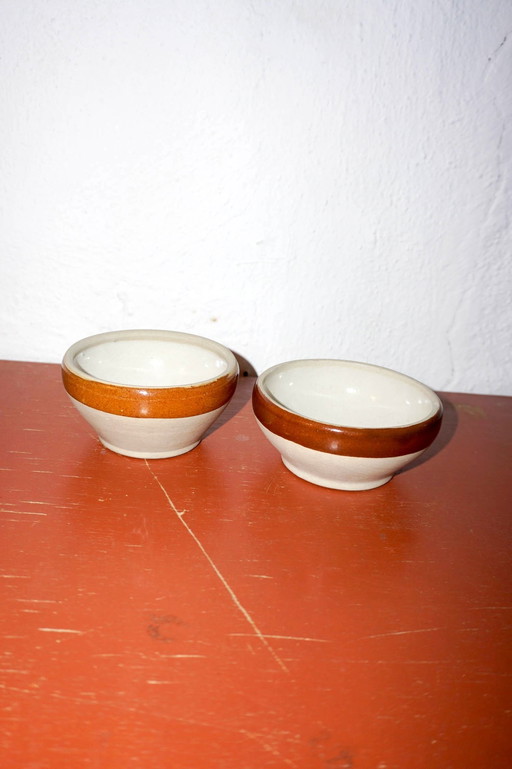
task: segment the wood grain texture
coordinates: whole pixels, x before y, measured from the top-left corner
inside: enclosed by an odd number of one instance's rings
[[[249,400],[254,379],[241,379],[234,399],[197,449],[175,459],[147,461],[122,457],[103,448],[67,399],[56,364],[0,363],[1,410],[0,507],[0,753],[3,767],[144,769],[368,769],[506,766],[512,751],[510,723],[511,510],[510,461],[512,398],[443,394],[445,413],[440,435],[422,459],[381,488],[357,493],[333,491],[308,484],[287,471],[256,425]]]

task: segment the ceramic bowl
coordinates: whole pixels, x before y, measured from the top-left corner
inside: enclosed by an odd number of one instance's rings
[[[339,360],[298,360],[280,364],[267,370],[257,378],[253,392],[253,409],[258,423],[267,439],[280,453],[285,466],[298,476],[315,484],[335,489],[364,490],[383,485],[400,469],[415,459],[433,442],[441,426],[442,404],[437,395],[425,385],[398,372],[370,364]]]
[[[158,330],[122,330],[95,335],[76,342],[65,353],[62,364],[62,374],[64,386],[74,405],[96,432],[104,446],[118,453],[140,458],[164,458],[182,454],[196,447],[206,431],[223,411],[234,393],[238,377],[238,363],[232,352],[217,342],[192,334]]]

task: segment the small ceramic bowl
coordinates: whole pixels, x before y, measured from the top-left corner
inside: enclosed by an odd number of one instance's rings
[[[364,490],[383,485],[401,468],[415,459],[433,442],[440,428],[443,410],[441,401],[432,390],[416,380],[392,370],[368,364],[341,360],[298,360],[271,367],[257,378],[253,392],[253,409],[258,423],[267,439],[281,454],[283,462],[289,470],[307,481],[333,489]]]
[[[95,335],[76,342],[65,353],[62,364],[62,374],[64,386],[74,405],[96,432],[104,446],[118,453],[139,458],[162,458],[180,455],[196,447],[206,431],[226,407],[235,390],[238,377],[238,363],[232,352],[217,342],[192,334],[158,330],[122,330]]]

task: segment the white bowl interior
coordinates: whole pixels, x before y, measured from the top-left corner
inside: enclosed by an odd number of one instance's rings
[[[215,378],[228,370],[228,362],[219,352],[190,342],[155,339],[121,339],[114,341],[107,341],[96,343],[77,353],[74,359],[75,364],[87,375],[111,383],[131,386],[168,387],[192,384]]]
[[[278,404],[293,412],[313,420],[340,426],[366,428],[381,428],[403,426],[421,421],[433,415],[437,410],[439,403],[436,394],[419,382],[397,372],[375,366],[347,361],[312,360],[292,362],[271,369],[262,382],[263,390]]]

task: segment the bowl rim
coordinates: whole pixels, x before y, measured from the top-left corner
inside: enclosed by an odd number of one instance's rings
[[[73,343],[66,351],[63,358],[63,364],[71,371],[82,378],[126,388],[141,387],[145,389],[169,389],[198,386],[219,379],[232,369],[238,369],[238,364],[234,355],[228,348],[216,341],[202,336],[179,331],[159,329],[127,329],[123,330],[103,332],[83,338]],[[128,383],[121,383],[97,377],[84,370],[76,361],[77,355],[91,347],[111,341],[137,341],[147,339],[162,341],[180,341],[200,347],[204,347],[222,355],[228,365],[227,370],[214,377],[185,384],[177,385],[136,385]]]
[[[105,412],[122,416],[153,418],[170,418],[195,416],[212,411],[227,404],[236,389],[239,371],[238,361],[232,351],[220,343],[206,337],[179,331],[159,329],[125,329],[94,334],[76,341],[64,353],[61,365],[63,384],[69,396],[87,406]],[[107,341],[158,339],[192,344],[220,354],[227,363],[227,370],[211,378],[186,384],[174,385],[141,385],[117,383],[97,377],[83,370],[76,362],[76,355],[87,349]]]
[[[308,448],[333,454],[349,456],[377,458],[399,456],[416,453],[428,447],[438,434],[441,424],[443,412],[443,405],[438,395],[429,387],[420,381],[393,369],[369,363],[351,360],[328,358],[309,358],[292,360],[277,364],[267,369],[258,376],[253,389],[252,400],[253,410],[257,420],[272,433]],[[314,365],[325,364],[337,364],[375,370],[393,375],[420,387],[433,401],[433,412],[423,419],[402,425],[383,427],[358,427],[320,421],[291,410],[275,398],[266,386],[266,378],[277,370],[303,363]]]

